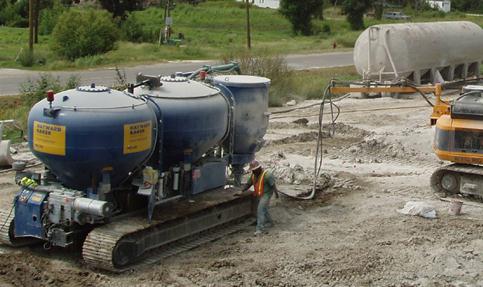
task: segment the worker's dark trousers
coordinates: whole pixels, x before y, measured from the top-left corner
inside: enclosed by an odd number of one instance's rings
[[[273,222],[268,210],[270,201],[272,194],[265,194],[258,200],[257,215],[257,223],[256,230],[258,231],[262,231],[269,226],[270,226],[274,223]]]

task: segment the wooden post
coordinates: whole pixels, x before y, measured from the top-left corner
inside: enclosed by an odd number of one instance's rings
[[[34,43],[38,44],[38,32],[40,8],[40,0],[33,0],[35,1],[34,8]]]
[[[250,16],[249,12],[250,8],[249,0],[246,0],[246,10],[247,22],[246,20],[247,28],[247,45],[248,49],[251,49],[251,33],[250,20]]]
[[[34,2],[36,0],[29,0],[29,52],[32,53],[33,53],[33,46],[34,30],[33,26],[34,26],[33,16],[34,12],[34,6],[33,8]]]

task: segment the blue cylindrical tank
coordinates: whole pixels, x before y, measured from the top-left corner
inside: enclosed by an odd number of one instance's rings
[[[228,124],[230,104],[220,91],[204,84],[181,77],[161,77],[162,86],[154,88],[147,86],[138,87],[134,91],[134,95],[142,95],[149,98],[158,117],[163,123],[162,146],[163,144],[162,159],[164,169],[188,160],[193,163],[197,161],[210,149],[219,145],[228,134]],[[186,159],[185,151],[190,151],[190,159]]]
[[[45,99],[36,104],[30,111],[28,122],[29,145],[34,155],[42,161],[59,179],[65,186],[82,190],[90,187],[95,188],[102,177],[103,173],[110,174],[111,183],[114,187],[127,177],[129,173],[144,162],[152,153],[157,135],[157,122],[155,114],[144,99],[122,92],[102,87],[90,86],[69,90],[56,94],[51,106]]]
[[[235,115],[234,142],[232,164],[244,164],[250,162],[254,157],[256,150],[260,147],[267,129],[269,116],[268,109],[268,104],[270,83],[270,79],[261,77],[242,75],[226,75],[224,76],[218,76],[214,78],[214,84],[221,89],[224,94],[228,97],[234,96],[235,104]]]

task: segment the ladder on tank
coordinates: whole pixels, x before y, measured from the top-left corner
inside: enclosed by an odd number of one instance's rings
[[[371,79],[371,76],[378,76],[381,83],[384,75],[393,75],[395,79],[399,78],[399,74],[395,64],[390,50],[388,45],[387,40],[390,30],[388,29],[382,30],[380,27],[374,26],[369,28],[369,37],[368,43],[369,47],[368,52],[368,61],[367,70],[363,71],[363,79],[367,80]],[[385,71],[387,66],[383,66],[380,70],[376,71],[372,71],[371,67],[372,65],[372,57],[374,45],[372,42],[378,42],[378,39],[381,35],[382,34],[383,40],[382,42],[385,53],[388,58],[391,65],[392,71]]]

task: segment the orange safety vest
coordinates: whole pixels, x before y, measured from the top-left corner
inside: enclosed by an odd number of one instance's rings
[[[267,171],[266,170],[259,176],[258,181],[255,181],[255,178],[253,174],[252,175],[251,177],[252,183],[254,187],[254,196],[261,197],[264,195],[264,178]]]

